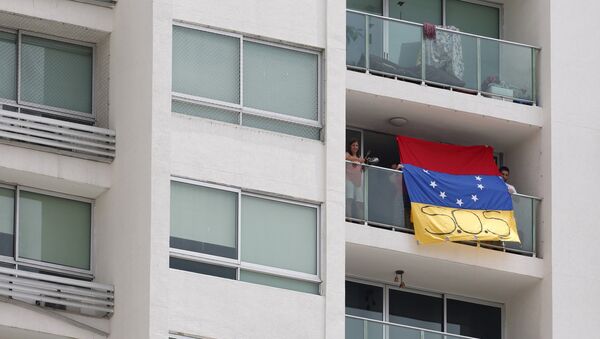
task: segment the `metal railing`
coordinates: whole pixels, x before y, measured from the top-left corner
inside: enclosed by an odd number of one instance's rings
[[[77,123],[16,112],[12,112],[0,109],[0,142],[33,148],[37,148],[56,153],[106,162],[111,162],[115,156],[115,132],[111,130]]]
[[[366,71],[372,73],[425,83],[493,97],[503,98],[524,104],[535,105],[537,101],[536,84],[536,58],[541,48],[523,44],[480,36],[443,28],[437,28],[435,39],[424,39],[422,24],[375,15],[347,9],[347,68]]]
[[[477,338],[437,331],[410,326],[397,324],[376,320],[359,317],[350,315],[346,315],[346,339],[477,339]]]
[[[401,171],[346,161],[346,220],[392,230],[414,233],[414,228],[410,221],[410,206],[407,193],[404,187]],[[521,243],[503,242],[476,242],[480,246],[532,256],[536,256],[536,231],[538,210],[541,199],[536,197],[513,193],[512,198],[519,236]]]
[[[112,316],[114,305],[114,287],[110,285],[89,282],[68,278],[8,268],[0,267],[0,296],[6,297],[55,308],[67,310],[74,309],[86,315],[105,316]]]

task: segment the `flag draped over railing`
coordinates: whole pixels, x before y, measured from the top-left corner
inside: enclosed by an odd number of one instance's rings
[[[414,225],[416,239],[423,244],[444,241],[461,241],[470,240],[519,242],[511,197],[505,184],[499,176],[499,172],[493,158],[493,148],[488,146],[462,146],[438,143],[401,136],[397,137],[405,184],[411,201],[411,219]]]

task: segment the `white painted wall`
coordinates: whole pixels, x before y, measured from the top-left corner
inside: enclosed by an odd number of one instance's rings
[[[552,50],[550,65],[552,75],[551,98],[551,143],[552,231],[551,240],[552,262],[552,338],[594,337],[596,330],[595,325],[600,315],[597,305],[600,301],[600,291],[597,287],[600,277],[600,254],[594,244],[600,233],[592,213],[597,209],[596,194],[600,186],[596,179],[600,149],[600,120],[598,116],[600,104],[597,99],[597,71],[595,67],[600,56],[600,48],[586,32],[590,31],[590,25],[598,8],[597,2],[588,0],[575,3],[550,1],[551,42]]]
[[[121,1],[114,11],[114,30],[111,36],[111,48],[110,126],[118,134],[116,157],[112,165],[112,188],[96,200],[96,216],[99,225],[96,229],[96,275],[99,281],[115,284],[115,311],[110,323],[111,338],[151,338],[151,263],[153,243],[151,235],[152,219],[152,143],[153,87],[153,5],[143,0]]]
[[[217,2],[209,0],[173,0],[173,18],[191,23],[195,23],[238,32],[316,47],[324,48],[326,43],[325,32],[325,1],[312,0],[304,1],[252,0],[245,1],[225,0]]]
[[[170,282],[168,287],[169,299],[169,330],[213,338],[249,339],[312,338],[324,338],[324,322],[325,300],[321,296],[220,278],[176,270],[170,270],[168,277]]]
[[[7,183],[23,185],[53,191],[90,198],[95,198],[111,187],[111,173],[109,164],[66,156],[9,145],[0,145],[0,181]]]
[[[178,114],[173,114],[170,124],[171,130],[171,166],[173,175],[265,192],[318,202],[324,201],[323,183],[324,179],[324,146],[322,142],[280,134]]]
[[[41,310],[40,312],[3,302],[0,302],[0,338],[13,339],[13,337],[6,337],[2,336],[3,331],[2,328],[6,327],[30,330],[42,334],[47,334],[70,338],[85,339],[104,339],[105,337],[95,333],[72,325],[66,322],[49,315],[47,312],[53,312]],[[79,317],[77,320],[107,332],[109,326],[109,320],[83,317]]]
[[[94,6],[69,0],[2,0],[2,11],[17,13],[22,15],[71,24],[111,33],[113,25],[113,13],[111,9],[106,7]]]

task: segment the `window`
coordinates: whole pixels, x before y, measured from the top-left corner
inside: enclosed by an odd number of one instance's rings
[[[350,316],[346,321],[346,332],[349,338],[362,338],[365,331],[369,331],[369,337],[379,337],[383,335],[384,327],[377,320],[406,326],[388,326],[389,337],[406,338],[419,337],[415,328],[461,335],[485,339],[498,339],[502,337],[502,309],[499,305],[440,294],[406,289],[399,289],[393,286],[355,281],[346,281],[346,314]],[[439,334],[427,333],[425,337],[438,338]],[[366,329],[364,320],[376,320],[368,323]]]
[[[299,291],[317,294],[319,289],[318,254],[318,206],[278,199],[247,193],[240,190],[211,185],[180,179],[174,179],[171,184],[171,255],[170,264],[171,268]]]
[[[0,187],[0,254],[7,262],[29,265],[33,267],[65,274],[76,273],[87,275],[91,274],[91,244],[92,202],[86,199],[72,197],[44,191],[21,187],[8,187]]]
[[[92,121],[94,117],[92,104],[93,96],[93,76],[94,46],[65,40],[50,39],[44,35],[18,31],[0,31],[0,103],[15,104],[24,109],[28,108],[38,109],[42,113],[76,119],[82,119]]]
[[[172,112],[184,114],[313,139],[320,139],[320,56],[318,52],[259,41],[240,35],[198,29],[178,24],[173,27],[173,45]]]

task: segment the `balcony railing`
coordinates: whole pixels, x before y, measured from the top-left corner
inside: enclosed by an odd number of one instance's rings
[[[464,33],[449,29],[437,28],[435,39],[425,39],[422,24],[374,15],[347,9],[347,64],[349,68],[426,84],[425,83],[492,97],[503,98],[525,104],[535,104],[537,100],[536,89],[536,58],[539,48],[522,44]]]
[[[99,316],[103,317],[112,315],[114,306],[114,290],[113,286],[51,275],[31,272],[15,269],[0,267],[0,296],[61,310],[77,311],[82,314]]]
[[[0,109],[0,142],[10,144],[41,149],[61,154],[107,162],[113,161],[115,155],[115,132],[111,130],[82,124],[16,112],[12,112]]]
[[[409,218],[410,206],[407,193],[403,185],[402,172],[385,168],[350,162],[346,162],[346,219],[353,222],[410,233],[415,233]],[[537,212],[540,200],[539,198],[513,193],[512,198],[518,230],[521,243],[503,242],[479,242],[481,246],[532,256],[536,255],[536,236]]]
[[[346,315],[346,339],[408,339],[406,338],[415,339],[477,339],[477,338],[442,332],[403,325],[386,322],[348,315]]]

